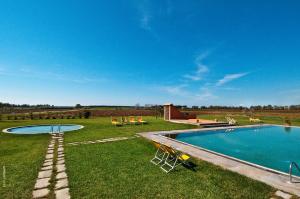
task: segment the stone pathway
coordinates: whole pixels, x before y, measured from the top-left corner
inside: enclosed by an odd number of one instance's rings
[[[280,198],[281,199],[281,198],[286,199],[290,199],[294,196],[288,193],[286,193],[282,191],[279,190],[275,192],[273,197],[270,198],[272,199],[276,199]]]
[[[41,168],[37,178],[33,193],[33,198],[46,198],[52,193],[54,193],[56,199],[70,199],[68,184],[68,178],[66,173],[66,169],[64,157],[63,134],[53,134],[50,142],[48,148],[42,168]]]
[[[91,141],[77,142],[67,143],[67,145],[74,145],[72,146],[87,144],[105,143],[110,142],[125,140],[134,139],[141,136],[137,135],[133,135],[135,136],[127,137],[120,137],[108,138],[99,140]]]

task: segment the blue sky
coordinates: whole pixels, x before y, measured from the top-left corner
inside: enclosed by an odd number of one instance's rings
[[[42,1],[24,0],[16,1],[2,0],[0,4],[0,101],[14,103],[69,105],[79,104],[133,105],[137,103],[144,104],[161,104],[167,102],[190,105],[238,105],[275,104],[279,105],[300,104],[300,0],[274,0],[255,1],[223,0],[188,1],[156,0],[66,1],[60,0]]]

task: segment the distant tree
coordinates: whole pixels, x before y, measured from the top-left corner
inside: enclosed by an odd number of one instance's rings
[[[0,122],[2,119],[2,114],[0,112]]]
[[[76,103],[75,108],[78,109],[82,108],[82,105],[81,104],[77,104]]]
[[[85,112],[84,110],[83,117],[86,119],[90,118],[91,114],[91,112],[86,110]]]

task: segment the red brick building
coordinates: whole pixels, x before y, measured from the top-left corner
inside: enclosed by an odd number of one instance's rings
[[[179,120],[196,119],[196,115],[187,113],[180,112],[175,106],[172,105],[174,104],[168,103],[164,105],[164,120],[177,120],[175,119]]]

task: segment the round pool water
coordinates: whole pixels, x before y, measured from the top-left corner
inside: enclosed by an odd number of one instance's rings
[[[40,125],[24,126],[8,128],[3,130],[3,132],[7,133],[20,134],[36,134],[53,133],[57,133],[61,132],[62,133],[68,131],[72,131],[80,129],[84,127],[81,125],[66,124],[62,125]]]

